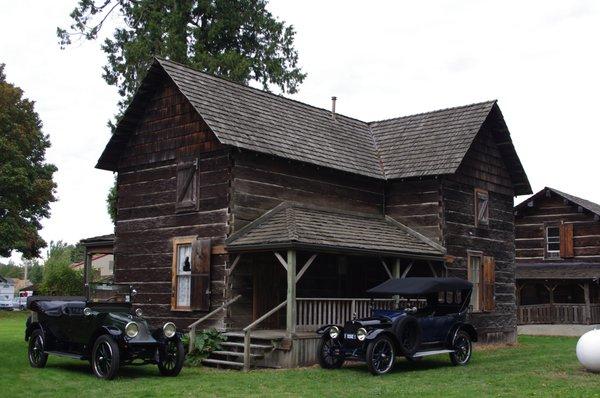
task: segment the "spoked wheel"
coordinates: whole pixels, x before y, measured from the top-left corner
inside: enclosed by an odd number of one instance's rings
[[[118,371],[120,363],[120,355],[117,343],[110,337],[106,335],[103,335],[98,338],[94,344],[92,352],[92,370],[97,377],[108,380],[113,379],[116,375]]]
[[[366,355],[367,365],[370,372],[375,375],[381,375],[389,372],[393,367],[395,360],[395,350],[393,342],[386,336],[379,336],[367,346],[367,351]]]
[[[45,367],[49,355],[45,353],[45,344],[44,335],[41,330],[35,330],[30,337],[29,341],[28,350],[28,356],[29,362],[31,367],[37,368],[41,368]]]
[[[472,343],[469,334],[462,330],[457,332],[453,342],[453,347],[454,352],[450,353],[450,357],[452,364],[458,366],[462,366],[466,365],[469,361],[471,357],[472,353]]]
[[[166,342],[163,348],[160,349],[159,354],[159,360],[158,367],[161,374],[165,376],[177,376],[182,369],[185,357],[185,350],[182,341],[178,338]]]
[[[342,345],[339,339],[333,339],[327,335],[324,335],[320,340],[318,349],[320,366],[325,369],[336,369],[341,367],[344,362],[344,358],[342,350]]]

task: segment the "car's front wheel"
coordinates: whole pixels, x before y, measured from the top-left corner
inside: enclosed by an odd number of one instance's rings
[[[321,339],[319,343],[318,349],[319,361],[320,366],[325,369],[338,369],[343,365],[344,361],[344,356],[342,351],[342,347],[341,343],[339,339],[333,339],[327,335],[324,335]]]
[[[396,357],[394,344],[390,338],[386,336],[379,336],[368,344],[366,354],[367,365],[370,372],[374,375],[381,375],[389,372],[393,367]]]
[[[182,369],[185,357],[185,351],[183,343],[179,338],[168,340],[163,347],[159,349],[159,361],[158,366],[160,373],[164,376],[177,376]]]
[[[101,335],[96,340],[93,346],[91,362],[93,373],[99,378],[109,380],[113,379],[117,374],[120,364],[120,354],[118,345],[112,338],[106,335]]]
[[[469,361],[471,357],[472,353],[472,343],[469,334],[463,330],[459,330],[456,334],[453,343],[452,347],[453,351],[450,355],[450,359],[453,365],[458,366],[462,366],[466,365]]]
[[[28,350],[28,356],[29,362],[31,367],[37,368],[41,368],[45,367],[49,355],[45,353],[45,345],[44,334],[42,330],[38,329],[34,330],[29,339]]]

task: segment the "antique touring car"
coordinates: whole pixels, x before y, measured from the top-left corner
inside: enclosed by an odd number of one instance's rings
[[[132,310],[131,299],[135,292],[129,285],[107,284],[90,284],[88,297],[28,297],[27,306],[32,312],[26,323],[25,340],[29,342],[28,358],[31,366],[41,368],[45,366],[49,354],[64,356],[89,361],[93,372],[98,378],[111,379],[115,377],[121,365],[156,364],[161,374],[167,376],[176,376],[181,370],[185,355],[183,344],[174,324],[170,322],[165,323],[162,328],[151,330],[140,309]]]
[[[320,328],[318,333],[322,334],[318,352],[320,365],[326,369],[339,368],[347,360],[365,361],[371,373],[378,375],[387,373],[392,369],[397,356],[403,356],[412,361],[418,360],[426,356],[447,353],[454,365],[466,365],[471,357],[473,341],[477,341],[477,334],[473,326],[465,322],[472,289],[471,283],[459,278],[416,278],[391,279],[369,290],[368,293],[376,295],[394,295],[399,303],[406,303],[405,308],[387,309],[372,309],[372,317],[350,320],[344,325],[327,325]]]

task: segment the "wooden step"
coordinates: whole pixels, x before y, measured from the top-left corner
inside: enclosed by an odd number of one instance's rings
[[[237,347],[244,348],[244,343],[238,342],[225,341],[220,343],[221,346],[232,347]],[[269,350],[273,349],[273,345],[257,344],[252,343],[250,346],[251,349],[256,349]]]
[[[243,352],[231,351],[214,351],[210,354],[229,356],[243,357],[244,353]],[[265,356],[262,354],[250,354],[251,359],[252,358],[261,358]]]
[[[261,331],[257,332],[250,332],[250,336],[252,340],[263,340],[265,341],[280,340],[285,337],[278,333],[272,334],[268,334],[260,333]],[[223,333],[224,336],[235,338],[243,339],[245,336],[244,332],[238,331],[231,331]]]
[[[243,367],[243,363],[242,362],[238,362],[223,360],[208,358],[207,359],[203,359],[202,362],[203,364],[216,365],[235,367],[239,368]]]

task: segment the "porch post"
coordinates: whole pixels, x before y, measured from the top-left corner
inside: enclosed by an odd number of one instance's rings
[[[287,294],[286,317],[286,331],[289,336],[293,335],[296,331],[296,250],[288,250],[287,255]]]
[[[398,259],[395,259],[392,271],[392,274],[394,278],[400,278],[401,274],[401,262],[400,258],[396,258]]]
[[[585,304],[584,313],[584,322],[589,325],[591,322],[591,315],[590,294],[590,285],[589,281],[585,281],[583,285],[584,295]]]

